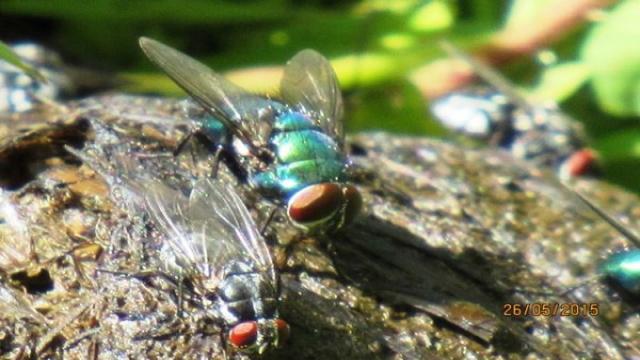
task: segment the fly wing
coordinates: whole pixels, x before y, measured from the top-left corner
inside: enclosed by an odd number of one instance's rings
[[[73,153],[101,174],[109,183],[113,197],[117,192],[118,200],[132,215],[147,212],[159,233],[163,245],[171,252],[163,254],[163,260],[169,269],[178,266],[187,274],[216,280],[214,269],[208,260],[208,254],[206,250],[206,237],[202,234],[193,231],[193,227],[186,214],[189,212],[189,197],[183,193],[168,186],[159,179],[157,174],[145,167],[143,163],[123,149],[115,153],[105,153],[89,154],[85,151],[81,152],[68,148],[67,150]]]
[[[195,272],[207,278],[215,278],[216,272],[230,260],[247,259],[253,262],[256,269],[266,276],[272,284],[276,284],[274,268],[267,248],[244,204],[232,188],[208,179],[196,181],[189,197],[164,185],[158,181],[146,185],[145,203],[154,221],[161,230],[178,264],[191,273]]]
[[[336,75],[331,65],[327,59],[316,51],[308,49],[300,52],[291,59],[286,65],[280,87],[281,97],[292,105],[300,104],[306,109],[311,110],[318,125],[337,141],[342,148],[344,144],[344,132],[342,119],[343,111],[342,95]]]
[[[5,270],[9,270],[13,267],[26,265],[31,258],[31,245],[29,239],[29,233],[28,224],[20,214],[18,206],[12,202],[9,193],[0,189],[0,231],[5,224],[7,228],[4,233],[9,235],[4,239],[3,232],[0,232],[0,269]]]
[[[240,198],[232,187],[209,179],[201,179],[196,182],[190,196],[187,216],[194,230],[201,230],[209,235],[207,245],[210,261],[217,263],[225,262],[232,259],[247,258],[252,261],[258,271],[267,276],[272,285],[276,284],[274,268],[269,251],[249,212]]]
[[[506,78],[491,67],[480,62],[451,43],[443,40],[440,44],[443,49],[451,56],[456,58],[464,62],[473,69],[476,74],[483,80],[507,96],[518,105],[527,110],[532,110],[533,106],[524,96],[518,92],[513,84]]]
[[[171,256],[166,259],[173,265],[174,263],[184,269],[187,274],[210,278],[215,275],[217,264],[210,262],[210,252],[221,250],[210,245],[217,240],[210,230],[202,226],[200,219],[189,218],[189,199],[186,195],[165,185],[159,181],[155,180],[145,183],[144,198],[145,206],[153,221],[162,235],[162,240],[171,252]]]
[[[142,49],[149,59],[163,70],[175,82],[217,118],[229,129],[246,144],[253,149],[266,144],[270,129],[265,121],[261,121],[265,110],[272,103],[267,99],[249,93],[228,81],[205,65],[183,53],[159,42],[142,36],[139,41]]]
[[[590,200],[579,192],[577,190],[569,189],[576,197],[580,199],[583,204],[592,211],[599,217],[606,222],[622,235],[636,247],[640,248],[640,238],[635,233],[619,222]]]

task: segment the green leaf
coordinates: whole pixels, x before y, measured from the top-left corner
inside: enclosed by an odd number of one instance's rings
[[[541,100],[552,100],[557,102],[561,102],[575,93],[589,78],[589,67],[581,62],[565,62],[548,67],[543,73],[541,79],[534,89],[530,90],[530,95],[535,98]]]
[[[610,12],[603,22],[593,28],[589,34],[581,51],[582,58],[589,67],[592,74],[592,83],[600,106],[610,113],[621,116],[640,115],[640,26],[638,26],[640,17],[640,1],[634,0],[629,0],[621,3]]]
[[[455,18],[454,10],[449,1],[439,0],[433,0],[435,1],[430,1],[415,10],[408,21],[408,25],[411,30],[422,32],[432,32],[444,30],[451,27],[454,22]]]
[[[236,22],[249,23],[259,21],[282,20],[294,15],[279,1],[246,2],[242,3],[238,2],[214,0],[194,0],[187,2],[180,0],[168,0],[156,1],[150,0],[128,1],[98,0],[88,1],[66,0],[47,1],[31,0],[5,0],[0,3],[0,10],[6,14],[28,15],[49,18],[72,20],[84,20],[101,21],[106,20],[137,23],[150,22],[157,24],[165,21],[173,23],[193,24],[232,23]]]
[[[426,104],[420,93],[410,82],[406,81],[389,82],[380,87],[363,89],[355,92],[349,99],[348,106],[349,115],[346,120],[347,130],[351,132],[370,130],[383,130],[398,133],[421,135],[441,135],[445,132],[438,123],[428,120]]]
[[[163,73],[122,73],[117,76],[124,83],[120,87],[121,90],[130,92],[141,93],[151,93],[168,95],[173,96],[186,96],[186,93],[181,89],[168,77]]]
[[[609,161],[615,161],[626,160],[634,158],[636,160],[640,158],[640,129],[627,129],[617,131],[605,137],[598,139],[593,146]]]
[[[35,68],[23,62],[21,58],[12,50],[10,46],[0,40],[0,59],[5,61],[15,66],[24,72],[31,77],[41,82],[47,82],[46,78]]]

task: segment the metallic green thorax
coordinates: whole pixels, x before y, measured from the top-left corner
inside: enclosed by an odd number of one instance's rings
[[[275,119],[270,143],[276,155],[276,163],[270,169],[255,175],[251,180],[253,184],[266,192],[289,196],[309,185],[326,182],[342,182],[346,180],[346,162],[336,142],[312,122],[305,114],[295,111],[285,111]]]
[[[228,133],[226,128],[222,122],[212,116],[207,116],[200,119],[201,128],[206,137],[214,143],[219,144],[224,142],[227,137]]]
[[[608,277],[620,284],[625,289],[634,294],[640,295],[640,249],[636,249],[618,253],[611,256],[602,264],[601,271]]]

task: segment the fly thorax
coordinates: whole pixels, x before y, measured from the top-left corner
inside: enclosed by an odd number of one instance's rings
[[[222,279],[219,285],[218,309],[225,322],[230,325],[249,320],[253,320],[263,318],[271,318],[276,315],[277,307],[276,295],[273,289],[261,274],[257,272],[248,263],[241,261],[230,263],[224,270]]]
[[[274,134],[283,132],[296,131],[304,130],[315,129],[319,130],[320,128],[316,126],[308,115],[299,111],[289,109],[285,109],[287,110],[282,111],[276,115],[273,126],[273,130]]]
[[[345,158],[336,141],[313,122],[313,115],[305,112],[286,109],[276,117],[269,140],[270,147],[275,156],[275,163],[262,171],[258,172],[251,177],[250,183],[264,195],[277,197],[288,198],[309,185],[333,182],[340,182],[346,180],[345,170],[346,164]]]

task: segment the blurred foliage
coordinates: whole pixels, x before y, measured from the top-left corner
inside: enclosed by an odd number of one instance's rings
[[[4,43],[5,42],[0,41],[0,58],[13,65],[17,67],[27,74],[31,77],[40,81],[47,81],[45,77],[35,68],[26,63],[13,51],[9,45]]]
[[[406,78],[411,70],[444,56],[437,43],[442,37],[465,48],[473,48],[486,42],[503,27],[513,28],[549,14],[542,11],[558,0],[396,0],[305,1],[293,0],[190,0],[95,0],[91,1],[57,0],[5,0],[0,3],[1,22],[0,39],[8,42],[29,39],[41,42],[59,51],[69,63],[116,74],[126,81],[125,90],[176,95],[181,91],[146,60],[137,46],[137,38],[142,35],[163,41],[201,60],[221,72],[265,65],[283,65],[296,51],[314,47],[332,60],[345,91],[347,128],[351,131],[381,129],[418,135],[443,136],[445,132],[428,116],[420,91]],[[519,59],[501,68],[509,78],[536,98],[558,100],[570,115],[583,122],[603,160],[610,180],[640,191],[640,167],[636,166],[640,157],[640,23],[640,0],[622,0],[592,16],[596,21],[579,24],[549,48]],[[273,71],[261,76],[259,67],[255,73],[238,74],[241,84],[257,91],[266,91],[276,88]]]

